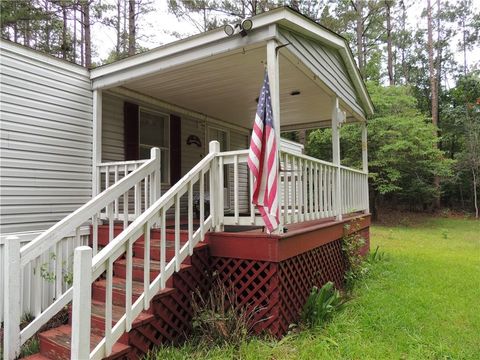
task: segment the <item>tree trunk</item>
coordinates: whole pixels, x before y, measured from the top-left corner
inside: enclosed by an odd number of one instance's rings
[[[365,77],[364,60],[364,54],[363,33],[364,29],[362,16],[363,10],[363,5],[362,0],[357,0],[355,4],[356,16],[356,32],[357,54],[358,66],[362,77]]]
[[[432,123],[435,127],[435,135],[438,135],[437,129],[438,125],[438,106],[437,77],[435,73],[434,59],[433,32],[433,27],[432,12],[431,1],[427,0],[427,31],[428,35],[427,42],[428,53],[429,69],[429,73],[431,93],[431,107]],[[437,191],[437,194],[434,203],[434,207],[437,208],[440,206],[440,196],[439,192],[440,180],[436,175],[434,181],[434,185]]]
[[[392,36],[391,11],[392,2],[391,4],[390,0],[385,0],[386,16],[386,23],[387,45],[387,65],[389,81],[389,85],[392,86],[395,84],[394,78],[393,67],[392,40]]]
[[[480,218],[479,217],[479,211],[477,193],[477,186],[476,173],[474,168],[472,168],[473,184],[474,197],[475,215],[476,219]]]
[[[92,61],[91,46],[91,33],[90,14],[89,9],[90,5],[89,1],[85,1],[83,7],[84,22],[83,25],[84,31],[85,61],[85,65],[87,68],[91,68],[92,64],[91,59]]]
[[[121,29],[120,25],[121,21],[121,0],[117,0],[117,15],[116,30],[117,34],[116,45],[116,54],[118,58],[120,54],[121,38]]]
[[[76,4],[74,4],[73,7],[73,60],[76,64],[77,62],[76,54],[77,42],[77,11]]]
[[[135,13],[135,0],[129,0],[129,38],[128,55],[130,56],[135,55],[136,45],[135,40],[136,42],[136,34]]]
[[[84,41],[85,43],[84,28],[85,18],[82,7],[81,9],[80,7],[81,16],[80,14],[81,20],[81,31],[80,50],[81,62],[81,66],[84,66],[85,64]]]
[[[67,51],[68,47],[67,44],[67,11],[66,4],[63,3],[62,6],[63,27],[62,30],[62,57],[63,59],[67,59]]]

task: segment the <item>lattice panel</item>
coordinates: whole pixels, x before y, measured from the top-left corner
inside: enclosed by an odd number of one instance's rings
[[[260,333],[266,330],[270,332],[272,327],[276,327],[278,315],[278,304],[279,300],[278,287],[277,264],[269,262],[250,260],[226,258],[213,258],[213,268],[219,278],[228,289],[234,289],[236,297],[237,308],[245,308],[252,314],[250,318],[253,332]]]
[[[173,283],[174,290],[167,294],[163,294],[153,298],[151,306],[155,319],[146,324],[138,327],[129,332],[129,344],[132,348],[132,353],[136,359],[141,358],[155,345],[166,344],[180,344],[192,330],[192,308],[191,304],[192,298],[197,291],[204,297],[210,292],[212,275],[211,271],[209,251],[208,247],[202,247],[204,248],[196,249],[191,259],[191,265],[174,274]]]
[[[227,258],[214,258],[212,267],[225,285],[234,289],[237,297],[237,307],[246,306],[249,311],[254,311],[253,318],[253,332],[260,333],[265,331],[277,337],[284,335],[287,331],[290,324],[296,322],[310,292],[314,285],[320,287],[328,281],[332,281],[339,287],[343,286],[344,273],[346,265],[341,246],[341,239],[278,263],[250,260]]]
[[[280,313],[278,331],[279,332],[273,335],[280,336],[287,332],[288,326],[292,323],[297,321],[300,313],[313,286],[320,287],[329,281],[334,282],[337,287],[342,287],[344,282],[344,275],[346,267],[346,262],[342,251],[341,240],[336,240],[307,252],[286,260],[279,264],[280,302]]]

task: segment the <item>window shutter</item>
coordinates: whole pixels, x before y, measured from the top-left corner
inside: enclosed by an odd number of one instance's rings
[[[139,160],[139,106],[136,104],[125,102],[124,105],[124,144],[125,160]]]
[[[172,185],[181,179],[181,117],[174,115],[170,115],[170,175],[171,179],[170,180]]]

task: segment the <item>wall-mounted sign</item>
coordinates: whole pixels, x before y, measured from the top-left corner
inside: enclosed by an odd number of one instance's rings
[[[186,142],[188,146],[189,145],[195,144],[199,147],[203,146],[202,145],[201,141],[199,137],[195,135],[189,135]]]

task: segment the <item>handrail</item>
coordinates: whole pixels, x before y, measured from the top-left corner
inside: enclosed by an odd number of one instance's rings
[[[348,167],[341,165],[338,166],[333,163],[329,162],[310,156],[304,154],[300,154],[292,151],[291,150],[281,149],[280,152],[283,153],[297,157],[308,161],[312,161],[316,163],[321,164],[328,166],[335,167],[339,167],[343,169],[362,174],[367,174],[367,173],[361,170]]]
[[[62,308],[72,299],[72,291],[69,283],[64,280],[63,258],[71,264],[70,256],[74,248],[88,241],[80,238],[80,227],[90,220],[92,221],[94,251],[96,252],[98,243],[98,222],[102,210],[106,209],[105,214],[108,219],[109,241],[114,240],[114,219],[120,219],[118,205],[123,197],[123,209],[124,227],[127,227],[129,215],[129,191],[135,188],[134,200],[136,205],[143,205],[145,209],[160,196],[160,151],[157,147],[151,150],[151,159],[144,161],[140,167],[125,172],[125,177],[119,180],[76,210],[39,235],[27,244],[20,248],[19,243],[14,241],[6,243],[5,247],[10,263],[5,277],[9,280],[5,288],[5,317],[5,326],[4,349],[6,359],[12,359],[18,356],[21,345],[36,332]],[[36,269],[33,287],[34,291],[41,291],[41,287],[46,278],[42,279],[42,266],[47,272],[46,276],[54,281],[55,295],[53,302],[44,309],[40,306],[35,309],[35,319],[20,331],[21,308],[17,305],[22,301],[21,292],[22,272],[29,264]],[[73,241],[68,244],[65,259],[62,248],[64,241],[73,232]],[[142,184],[146,187],[143,199],[140,189]],[[46,265],[41,263],[48,258]],[[53,273],[49,272],[53,266]]]
[[[86,278],[81,276],[74,276],[73,292],[72,329],[72,358],[82,358],[99,359],[110,355],[114,344],[124,332],[130,330],[133,320],[144,310],[148,309],[151,300],[160,290],[165,288],[167,280],[176,271],[180,271],[180,265],[188,255],[192,255],[194,246],[200,241],[204,240],[205,234],[214,223],[215,205],[211,209],[211,214],[205,218],[204,205],[205,176],[207,172],[210,179],[210,188],[215,187],[215,180],[218,176],[218,166],[217,156],[219,149],[219,143],[215,141],[210,144],[210,153],[205,157],[174,185],[138,217],[119,235],[93,257],[90,248],[77,248],[75,258],[83,263],[75,265],[77,269],[89,269],[90,274]],[[124,254],[127,268],[131,270],[133,259],[132,247],[134,242],[143,236],[144,240],[145,253],[144,262],[144,288],[138,299],[132,304],[132,278],[131,271],[127,271],[125,294],[125,313],[116,324],[112,326],[112,304],[113,263]],[[105,315],[105,336],[91,353],[90,348],[85,342],[85,337],[90,327],[90,316],[91,300],[87,295],[91,284],[105,272],[106,286]],[[152,281],[150,277],[150,231],[155,225],[160,229],[160,272]],[[175,252],[173,259],[166,263],[166,223],[167,211],[173,206],[175,210],[174,242]],[[180,239],[180,206],[181,196],[188,194],[188,235],[186,243],[181,246]],[[193,232],[193,186],[199,182],[200,194],[200,212],[199,227]],[[216,200],[211,198],[214,205]]]
[[[154,157],[143,164],[135,171],[129,174],[113,185],[99,194],[75,211],[57,223],[26,245],[20,249],[22,262],[20,263],[24,265],[28,262],[54,245],[57,240],[62,238],[75,229],[90,219],[108,204],[112,202],[117,198],[121,196],[138,182],[145,178],[145,174],[155,171],[155,167],[158,160]]]

